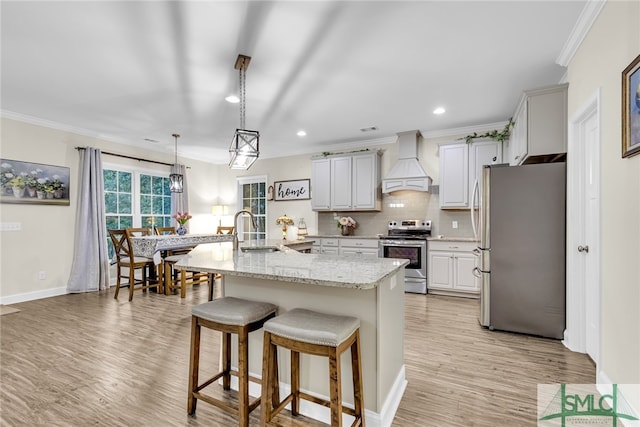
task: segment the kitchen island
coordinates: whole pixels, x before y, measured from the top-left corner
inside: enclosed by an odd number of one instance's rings
[[[222,295],[270,302],[279,306],[279,314],[298,307],[334,314],[355,316],[360,319],[364,397],[367,426],[390,426],[406,385],[403,356],[404,292],[404,267],[409,261],[397,259],[304,254],[280,245],[274,252],[260,251],[260,244],[249,244],[253,249],[233,251],[231,243],[213,243],[200,245],[176,264],[176,268],[211,272],[223,275]],[[313,394],[328,397],[328,366],[325,358],[301,356],[300,387]],[[249,368],[251,375],[260,377],[262,358],[262,331],[250,334]],[[347,351],[342,358],[343,397],[347,406],[352,406],[352,392],[350,355]],[[290,378],[289,352],[279,350],[279,370],[282,393],[288,393]],[[302,400],[300,413],[325,422],[329,420],[329,409]],[[251,383],[250,394],[260,396],[260,386]],[[274,244],[262,244],[273,249]]]

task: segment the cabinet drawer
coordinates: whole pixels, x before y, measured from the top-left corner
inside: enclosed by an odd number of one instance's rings
[[[340,242],[341,241],[337,238],[324,238],[322,239],[321,240],[321,244],[323,247],[332,246],[338,247]]]
[[[433,250],[453,252],[471,252],[478,246],[478,242],[467,242],[445,241],[428,241],[428,249]]]
[[[371,248],[377,250],[379,241],[374,239],[359,239],[345,238],[340,240],[340,246],[343,248]]]

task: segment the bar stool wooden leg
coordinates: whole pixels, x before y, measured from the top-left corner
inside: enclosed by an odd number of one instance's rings
[[[189,381],[189,389],[187,406],[188,408],[188,414],[191,415],[195,414],[197,402],[197,399],[194,398],[193,393],[198,386],[199,366],[200,343],[201,327],[195,317],[192,317],[191,339],[190,354]]]
[[[238,333],[238,366],[239,378],[249,378],[248,361],[248,332],[246,327],[242,327]],[[249,423],[249,406],[248,381],[239,381],[238,393],[239,403],[239,425],[242,426],[247,427]]]
[[[231,334],[229,333],[223,332],[222,337],[222,356],[223,388],[225,390],[230,390],[231,354]]]
[[[330,385],[329,383],[330,392],[331,426],[342,427],[342,404],[341,381],[341,371],[340,358],[336,351],[336,348],[332,348],[329,353],[329,375]]]
[[[272,407],[276,405],[273,394],[273,386],[277,381],[277,377],[273,377],[274,360],[271,353],[274,349],[274,347],[271,342],[271,334],[267,332],[264,333],[263,349],[262,372],[261,408],[260,426],[265,427],[267,422],[271,420]]]
[[[361,421],[361,427],[364,427],[364,419],[362,416],[364,409],[364,401],[362,379],[362,367],[360,361],[361,353],[360,344],[359,329],[356,333],[356,338],[351,347],[351,356],[353,380],[354,400],[354,409],[357,417],[360,417]]]
[[[300,353],[296,351],[291,350],[291,391],[292,395],[291,410],[292,415],[299,415],[299,405],[300,399],[299,394],[300,390]]]

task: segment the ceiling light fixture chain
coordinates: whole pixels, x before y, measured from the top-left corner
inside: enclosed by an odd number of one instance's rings
[[[245,62],[246,60],[243,56],[242,63],[239,69],[239,81],[240,89],[239,87],[240,95],[240,128],[245,129],[246,104],[246,90],[245,73],[246,67]]]
[[[246,107],[246,71],[252,58],[244,55],[238,55],[234,68],[239,71],[239,92],[240,114],[240,127],[236,129],[229,151],[230,155],[229,167],[233,169],[240,169],[247,170],[256,161],[259,156],[259,132],[254,130],[249,130],[245,128]]]

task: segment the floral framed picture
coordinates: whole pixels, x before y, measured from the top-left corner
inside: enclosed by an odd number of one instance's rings
[[[629,157],[640,153],[640,55],[638,55],[625,69],[622,73],[622,157]]]
[[[70,169],[66,167],[41,164],[0,158],[0,203],[70,205],[69,192]]]
[[[274,201],[299,200],[306,200],[310,199],[310,179],[300,179],[302,180],[278,181],[274,181]]]

